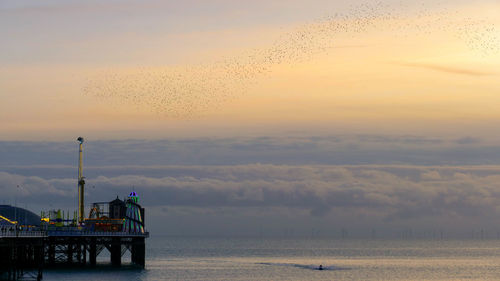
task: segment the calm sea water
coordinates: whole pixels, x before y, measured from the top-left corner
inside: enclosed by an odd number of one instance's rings
[[[141,270],[131,266],[115,269],[102,264],[95,269],[75,270],[45,270],[43,280],[98,280],[102,281],[111,280],[500,280],[500,240],[361,240],[295,239],[252,239],[151,237],[147,241],[147,269]],[[108,258],[103,254],[100,260],[104,263]],[[321,263],[326,270],[316,270]],[[130,256],[124,256],[125,262],[130,261]]]

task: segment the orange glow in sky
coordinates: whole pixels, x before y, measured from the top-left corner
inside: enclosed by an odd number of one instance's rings
[[[338,15],[331,3],[326,12],[308,11],[309,20],[289,18],[280,22],[247,22],[240,24],[175,30],[180,21],[157,20],[160,26],[146,26],[132,30],[120,25],[123,16],[111,7],[82,10],[86,21],[94,15],[109,16],[108,33],[79,28],[82,40],[71,40],[63,35],[67,27],[51,30],[47,39],[37,36],[37,28],[21,25],[1,33],[8,45],[0,48],[6,54],[18,44],[23,46],[11,56],[0,56],[0,129],[3,139],[22,139],[36,137],[47,139],[73,135],[77,132],[97,138],[130,137],[152,138],[192,135],[265,134],[292,131],[417,133],[424,134],[462,134],[464,129],[476,135],[491,133],[500,121],[500,82],[500,4],[486,1],[469,6],[465,3],[451,4],[436,7],[424,2],[421,7],[385,4],[381,7],[371,3],[345,8]],[[2,8],[3,21],[16,25],[16,18],[31,17],[40,21],[55,14],[54,25],[68,20],[53,7],[43,9]],[[145,5],[136,16],[143,17],[156,8]],[[112,32],[113,23],[120,27],[120,32]],[[71,15],[73,8],[62,4]]]

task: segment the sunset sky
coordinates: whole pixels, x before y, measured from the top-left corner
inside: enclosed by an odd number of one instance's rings
[[[406,226],[405,219],[415,219],[421,227],[431,227],[438,222],[465,221],[468,226],[490,222],[490,216],[477,221],[476,214],[497,214],[500,197],[497,173],[500,169],[500,4],[497,0],[385,1],[279,0],[97,1],[65,0],[35,1],[0,1],[0,179],[0,189],[9,194],[8,203],[16,198],[38,210],[44,207],[35,201],[45,187],[62,204],[77,193],[74,172],[76,137],[83,136],[88,140],[88,179],[91,186],[106,188],[106,197],[124,193],[132,186],[145,193],[145,204],[151,207],[152,221],[162,221],[181,228],[176,233],[196,233],[201,228],[178,222],[178,217],[224,225],[221,215],[238,224],[247,222],[253,229],[267,225],[318,227],[317,217],[332,219],[331,230],[340,225],[361,228],[363,219],[373,228],[388,224],[395,229]],[[220,234],[214,226],[203,228],[209,234]],[[27,187],[23,192],[9,190],[19,184]],[[162,203],[154,194],[162,194]],[[100,200],[89,191],[90,198]]]
[[[2,139],[59,139],[79,132],[95,138],[134,137],[139,130],[148,138],[171,137],[186,135],[225,135],[234,130],[239,134],[259,134],[303,130],[311,131],[374,132],[417,134],[465,134],[491,134],[499,120],[498,75],[500,60],[499,5],[497,1],[348,1],[312,1],[229,1],[184,1],[180,3],[158,1],[5,1],[1,3],[0,90],[2,101],[0,111]],[[235,83],[234,64],[228,70],[216,71],[220,63],[238,60],[242,65],[254,63],[265,68],[266,74],[251,73],[251,78]],[[195,93],[194,98],[184,97],[185,101],[164,102],[177,98],[165,90],[151,90],[152,86],[172,87],[172,83],[161,78],[165,72],[172,76],[183,75],[174,82]],[[88,93],[84,89],[99,83],[123,92],[136,87],[141,100],[128,100],[109,90],[91,88]],[[294,57],[277,63],[260,58],[250,61],[249,55],[263,56],[272,49]],[[216,92],[221,85],[229,87],[229,98]],[[332,22],[348,26],[324,32]],[[196,82],[209,84],[204,89],[194,88]],[[135,77],[132,82],[122,83],[127,74]],[[307,36],[301,43],[288,37]],[[358,21],[371,20],[366,27]],[[200,71],[217,73],[200,75]]]

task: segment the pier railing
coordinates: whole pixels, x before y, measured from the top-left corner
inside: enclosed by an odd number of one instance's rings
[[[30,238],[47,237],[47,233],[44,231],[22,231],[9,230],[5,231],[0,231],[0,238],[4,238],[23,237]]]
[[[84,231],[73,230],[69,231],[61,230],[36,231],[10,230],[0,231],[0,238],[23,237],[48,237],[52,236],[57,237],[65,237],[69,236],[90,237],[149,237],[149,232],[142,233],[126,232],[106,232]]]
[[[62,231],[64,230],[50,231],[51,230],[47,231],[48,236],[83,236],[96,237],[94,236],[103,237],[149,237],[149,232],[142,233],[126,232],[107,232],[85,231]]]

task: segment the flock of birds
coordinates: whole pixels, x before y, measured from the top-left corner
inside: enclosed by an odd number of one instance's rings
[[[111,71],[89,79],[83,92],[111,104],[132,106],[153,111],[170,118],[179,119],[188,119],[201,116],[203,113],[218,107],[228,100],[236,98],[246,93],[251,86],[270,74],[275,66],[285,64],[291,65],[309,60],[318,54],[327,52],[339,45],[337,41],[341,36],[356,37],[370,32],[383,30],[389,31],[396,36],[404,36],[410,29],[412,34],[428,34],[437,30],[454,34],[472,49],[484,55],[499,53],[500,47],[499,33],[494,24],[469,18],[460,18],[458,13],[444,9],[439,12],[421,7],[410,13],[403,13],[404,9],[398,9],[380,3],[373,5],[367,4],[354,7],[347,14],[335,14],[301,26],[281,36],[274,44],[267,48],[250,50],[238,56],[223,59],[215,63],[177,67],[153,68],[146,67],[126,73]]]

